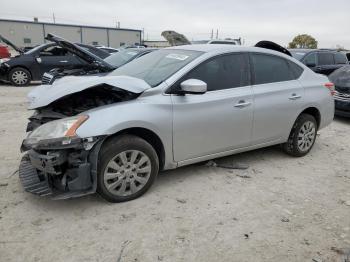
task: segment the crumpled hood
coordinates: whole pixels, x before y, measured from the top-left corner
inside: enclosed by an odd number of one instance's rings
[[[51,85],[43,85],[39,86],[33,90],[27,95],[29,103],[28,109],[34,109],[44,107],[57,100],[68,95],[82,91],[89,88],[95,87],[101,85],[108,85],[112,87],[116,87],[133,93],[138,94],[143,92],[151,87],[144,80],[128,76],[113,76],[109,75],[105,76],[93,75],[95,76],[67,76],[57,80]]]

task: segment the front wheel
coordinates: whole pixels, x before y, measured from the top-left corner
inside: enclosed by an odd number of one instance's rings
[[[19,86],[28,86],[31,80],[31,76],[30,72],[26,69],[18,67],[13,69],[9,72],[9,79],[12,85]]]
[[[144,194],[152,185],[159,171],[159,162],[157,154],[152,146],[146,141],[139,137],[131,135],[123,135],[111,139],[105,144],[101,150],[99,158],[98,189],[97,189],[98,193],[105,199],[110,202],[122,202],[132,200]]]
[[[315,119],[312,115],[306,114],[301,114],[298,118],[294,124],[287,142],[282,145],[285,152],[290,155],[294,156],[299,157],[306,155],[312,148],[314,144],[316,139],[317,129],[317,123]]]

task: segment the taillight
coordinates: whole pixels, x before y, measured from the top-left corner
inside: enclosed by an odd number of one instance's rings
[[[332,96],[335,94],[335,87],[333,83],[329,82],[327,83],[325,83],[324,86],[329,89]]]

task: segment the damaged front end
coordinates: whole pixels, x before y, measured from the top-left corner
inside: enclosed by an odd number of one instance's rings
[[[96,175],[98,152],[104,138],[103,136],[97,137],[81,138],[77,136],[76,131],[89,117],[86,115],[78,115],[80,116],[71,117],[53,121],[39,127],[29,134],[22,144],[21,150],[26,152],[21,161],[19,169],[19,176],[25,190],[32,193],[40,195],[52,195],[58,198],[68,198],[85,194],[94,193],[96,189]]]
[[[50,195],[57,199],[63,199],[76,197],[96,192],[97,184],[97,170],[98,156],[102,143],[108,134],[102,134],[89,137],[79,137],[75,131],[89,119],[88,111],[100,107],[116,103],[125,102],[136,98],[150,86],[142,80],[130,77],[120,76],[104,77],[72,77],[66,80],[62,79],[58,81],[51,86],[43,85],[33,90],[28,96],[30,104],[28,108],[36,111],[29,119],[30,121],[27,127],[28,135],[22,144],[21,151],[26,153],[21,161],[19,169],[19,176],[25,190],[41,196]]]
[[[35,144],[28,144],[27,140],[23,140],[22,149],[27,152],[23,157],[20,163],[19,170],[19,176],[24,189],[28,192],[42,196],[51,196],[55,199],[65,199],[95,193],[97,185],[97,167],[98,153],[104,139],[104,136],[84,139],[77,138],[63,139],[50,139],[43,142],[39,142]]]
[[[34,114],[29,119],[26,131],[29,132],[46,123],[51,121],[73,116],[77,115],[83,112],[102,106],[134,99],[140,94],[137,94],[121,89],[105,84],[101,84],[75,93],[73,93],[58,99],[46,106],[36,108]]]

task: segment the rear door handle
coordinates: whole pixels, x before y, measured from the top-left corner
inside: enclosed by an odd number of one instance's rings
[[[248,106],[252,103],[251,102],[247,102],[243,100],[240,100],[236,105],[235,103],[234,107],[241,108],[243,108]]]
[[[301,95],[293,94],[291,94],[293,95],[289,97],[290,100],[294,100],[302,98],[301,97]]]
[[[58,62],[64,63],[68,63],[68,61],[67,60],[63,60]]]

